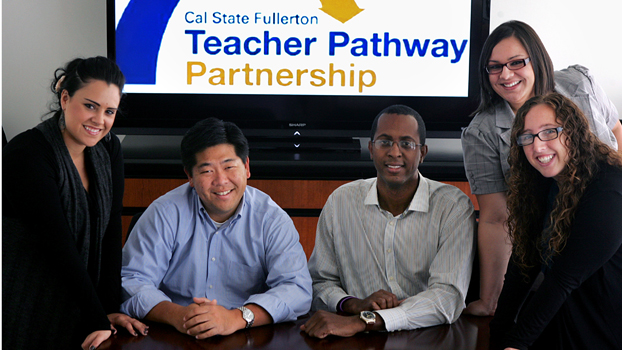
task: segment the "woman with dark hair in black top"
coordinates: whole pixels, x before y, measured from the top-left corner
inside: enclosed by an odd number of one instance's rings
[[[505,349],[622,349],[622,223],[622,159],[619,154],[603,143],[591,132],[586,117],[572,101],[557,92],[529,99],[518,111],[511,135],[508,227],[513,246],[512,255],[494,319],[491,323],[492,342]],[[531,298],[524,301],[536,277],[542,271],[545,278]]]
[[[70,349],[74,348],[95,349],[112,334],[116,326],[126,328],[131,334],[146,333],[146,325],[118,311],[121,297],[120,278],[121,254],[121,214],[124,183],[123,158],[119,139],[110,132],[118,110],[125,78],[115,63],[104,57],[71,60],[65,67],[56,70],[52,87],[56,100],[51,117],[34,128],[17,135],[3,148],[3,346],[8,349]]]

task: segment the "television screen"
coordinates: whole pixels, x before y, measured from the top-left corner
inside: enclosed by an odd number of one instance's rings
[[[230,0],[226,1],[198,0],[108,0],[109,56],[117,61],[127,78],[125,112],[115,123],[116,132],[131,134],[179,134],[202,118],[213,116],[235,122],[249,135],[288,137],[296,133],[311,137],[368,136],[372,120],[380,110],[392,104],[406,104],[420,112],[430,132],[447,132],[455,136],[470,120],[468,116],[478,106],[476,66],[481,47],[488,33],[488,0],[386,1],[356,0]]]

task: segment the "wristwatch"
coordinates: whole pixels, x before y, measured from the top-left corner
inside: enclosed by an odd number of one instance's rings
[[[362,311],[360,314],[360,319],[364,321],[367,325],[372,325],[376,323],[376,315],[374,312],[368,311]]]
[[[242,316],[243,318],[247,323],[245,328],[249,328],[253,325],[255,317],[253,312],[249,309],[243,306],[236,308],[242,312]]]

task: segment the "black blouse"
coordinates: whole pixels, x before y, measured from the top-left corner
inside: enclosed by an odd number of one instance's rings
[[[622,269],[622,169],[601,163],[600,170],[581,198],[566,245],[559,255],[553,257],[551,264],[547,265],[543,282],[525,305],[521,306],[542,266],[537,266],[527,271],[528,277],[523,276],[518,267],[510,261],[495,316],[491,324],[492,339],[500,348],[511,347],[522,349],[622,349]]]

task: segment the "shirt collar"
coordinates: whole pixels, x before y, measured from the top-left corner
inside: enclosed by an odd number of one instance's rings
[[[414,196],[409,205],[407,210],[411,211],[428,212],[429,208],[429,202],[430,196],[428,179],[422,176],[419,171],[419,184]],[[377,186],[377,177],[373,182],[369,189],[364,202],[365,205],[375,205],[379,207],[378,195]]]
[[[500,103],[496,104],[494,109],[496,125],[497,127],[507,129],[511,129],[515,116],[508,102],[504,100]]]

